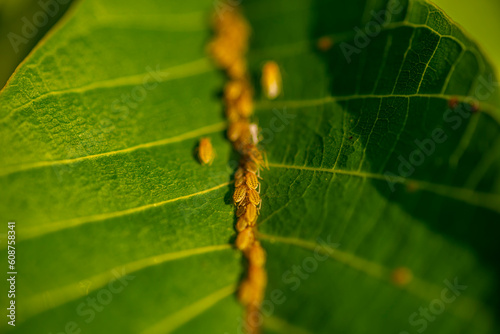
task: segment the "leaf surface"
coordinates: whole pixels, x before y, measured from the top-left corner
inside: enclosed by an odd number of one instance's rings
[[[254,32],[248,59],[255,86],[259,90],[259,72],[264,60],[276,60],[282,69],[284,94],[273,102],[256,95],[256,115],[271,168],[261,173],[263,202],[259,228],[268,256],[268,284],[263,320],[265,333],[414,332],[422,327],[408,322],[412,314],[442,298],[442,290],[455,280],[468,287],[426,324],[430,333],[493,333],[499,328],[494,317],[498,304],[492,297],[498,290],[497,235],[500,207],[500,147],[498,87],[483,86],[494,78],[493,69],[476,45],[441,11],[424,1],[405,2],[364,46],[356,42],[356,26],[363,30],[376,13],[397,2],[359,1],[336,3],[321,1],[253,1],[241,4]],[[19,327],[16,332],[62,332],[75,323],[83,332],[162,333],[238,333],[242,311],[233,294],[244,266],[240,254],[229,246],[234,236],[230,181],[237,159],[224,135],[225,124],[220,97],[225,78],[213,67],[204,50],[210,37],[209,18],[214,3],[195,1],[146,3],[88,0],[77,2],[17,71],[0,96],[1,155],[2,218],[17,221]],[[201,136],[210,136],[218,156],[211,167],[200,167],[193,152]],[[392,269],[403,266],[410,268],[415,278],[401,288],[389,282]],[[315,45],[318,37],[330,35],[336,43],[330,51],[320,52]],[[360,49],[347,61],[342,51],[343,42]],[[412,173],[400,173],[401,158],[414,163]],[[480,112],[471,113],[467,97],[479,99]],[[458,97],[461,114],[447,109],[452,98]],[[435,147],[419,155],[416,140]]]

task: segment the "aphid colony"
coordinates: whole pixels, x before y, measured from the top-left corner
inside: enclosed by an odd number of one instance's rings
[[[237,222],[235,228],[238,233],[235,243],[236,247],[242,251],[248,263],[247,274],[239,286],[238,295],[239,300],[246,308],[246,328],[248,333],[259,333],[259,325],[254,319],[261,306],[267,282],[267,274],[265,270],[266,254],[259,241],[256,240],[256,223],[261,205],[259,171],[264,165],[264,160],[262,154],[258,148],[258,126],[250,122],[250,117],[253,113],[253,92],[249,79],[246,62],[244,57],[247,50],[250,31],[248,24],[237,11],[225,11],[222,15],[215,16],[214,21],[215,37],[209,45],[209,50],[217,65],[224,69],[229,79],[224,88],[224,96],[225,112],[229,123],[227,133],[227,137],[232,143],[235,150],[239,152],[241,157],[239,166],[234,176],[235,188],[233,198],[236,209]]]

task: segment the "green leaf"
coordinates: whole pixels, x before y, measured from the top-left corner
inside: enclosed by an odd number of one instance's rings
[[[71,4],[72,0],[61,0],[60,2],[55,0],[0,0],[0,34],[2,37],[0,40],[0,73],[0,86],[4,86],[7,80],[19,64],[28,54],[36,44],[62,16]]]
[[[303,0],[251,1],[241,5],[254,30],[248,59],[254,84],[258,92],[260,67],[265,60],[276,60],[282,69],[284,94],[272,102],[256,94],[256,116],[271,169],[262,171],[262,206],[259,228],[268,257],[267,268],[269,278],[262,318],[265,333],[415,333],[426,325],[426,333],[496,333],[500,327],[494,315],[498,308],[498,267],[497,263],[500,202],[500,176],[499,97],[493,70],[480,49],[444,13],[426,1],[366,1],[336,2]],[[4,221],[16,221],[17,280],[16,285],[17,326],[12,332],[29,332],[150,333],[238,333],[243,310],[233,295],[244,267],[240,253],[229,246],[234,238],[230,178],[238,159],[224,135],[225,124],[220,96],[225,77],[213,67],[204,50],[210,37],[209,14],[215,9],[212,1],[149,2],[81,0],[77,2],[16,72],[0,95],[0,159],[1,215]],[[372,13],[396,6],[389,20],[365,44],[356,33],[374,20]],[[193,151],[201,136],[210,136],[218,155],[212,166],[200,166]],[[411,269],[415,278],[400,288],[390,281],[392,269],[403,266]],[[316,40],[325,34],[332,37],[337,44],[325,53],[316,49]],[[468,287],[454,294],[444,289],[455,281]],[[412,173],[400,173],[401,159],[414,164]],[[347,44],[356,48],[349,63],[342,51]],[[479,100],[479,112],[471,113],[469,96]],[[416,140],[433,149],[419,155]],[[450,111],[449,103],[458,97],[458,108]],[[427,319],[419,313],[431,307]],[[9,303],[3,293],[2,305]]]
[[[234,327],[241,312],[238,302],[231,296],[241,271],[240,253],[231,249],[233,207],[224,202],[232,167],[228,167],[232,149],[224,137],[225,122],[217,94],[225,80],[204,53],[204,45],[210,37],[208,16],[212,9],[211,3],[192,1],[141,4],[130,1],[125,7],[121,2],[81,1],[74,6],[51,34],[20,67],[0,96],[1,138],[1,180],[2,196],[0,213],[4,221],[17,221],[18,303],[18,331],[25,333],[39,331],[59,333],[75,325],[84,332],[138,332],[151,328],[172,316],[183,321],[166,327],[173,329],[189,321],[196,324],[198,314],[218,301],[213,310],[225,315],[224,319],[213,321],[214,327]],[[218,157],[211,167],[202,167],[193,156],[193,150],[200,136],[211,136]],[[109,287],[108,282],[123,273],[136,277],[124,287],[119,282]],[[102,302],[110,304],[91,308],[92,299],[96,298],[99,306],[99,293]],[[199,308],[191,307],[201,300],[206,300]],[[7,304],[7,295],[2,294],[2,306]]]
[[[500,3],[493,0],[480,0],[474,3],[474,10],[471,10],[470,3],[462,2],[458,2],[450,0],[438,0],[433,2],[440,7],[458,23],[464,27],[480,44],[484,49],[487,55],[491,57],[496,65],[500,64],[500,46],[498,42],[498,34],[494,32],[500,31],[500,22],[497,21],[496,18],[500,12]],[[483,22],[488,22],[488,24],[480,24]]]

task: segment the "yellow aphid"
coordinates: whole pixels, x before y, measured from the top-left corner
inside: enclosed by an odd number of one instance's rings
[[[200,140],[200,142],[197,150],[198,152],[198,156],[200,163],[204,165],[209,164],[210,166],[215,158],[215,152],[212,146],[210,138],[205,137]]]
[[[242,251],[247,249],[253,243],[254,239],[254,234],[252,228],[247,227],[247,228],[240,232],[237,236],[235,243],[236,247]]]
[[[227,135],[229,140],[233,142],[238,140],[242,135],[246,135],[250,133],[249,125],[248,122],[244,121],[231,122],[228,128]]]
[[[227,101],[236,100],[241,94],[244,88],[244,84],[243,81],[239,80],[231,80],[225,85],[224,90],[224,97]]]
[[[257,206],[261,203],[261,199],[259,194],[258,194],[256,190],[252,189],[248,189],[247,194],[246,194],[249,201],[251,203]]]
[[[237,59],[243,59],[244,55],[248,48],[248,39],[250,32],[249,26],[242,16],[235,10],[225,11],[223,15],[215,15],[213,23],[217,36],[211,46],[210,50],[214,58],[222,67],[227,68],[233,64]],[[232,61],[228,61],[228,59],[232,59]]]
[[[247,280],[244,280],[240,285],[238,291],[238,298],[241,303],[245,306],[250,304],[252,301],[254,293],[254,290],[251,283]]]
[[[231,10],[224,11],[224,13],[219,13],[219,15],[215,15],[214,18],[213,25],[218,34],[223,36],[240,44],[246,44],[248,40],[250,33],[250,28],[247,22],[244,18],[238,11],[231,8]]]
[[[250,224],[251,225],[255,225],[253,224],[257,216],[257,210],[255,205],[251,203],[249,203],[246,205],[245,218]]]
[[[247,161],[244,166],[246,171],[251,172],[255,174],[257,174],[259,170],[259,168],[257,164],[255,162],[251,161]]]
[[[246,181],[244,176],[238,176],[238,178],[235,174],[234,181],[234,187],[237,188],[241,187],[241,186],[246,183],[244,182]]]
[[[240,217],[245,214],[246,210],[246,207],[242,205],[240,207],[239,205],[236,211],[236,216],[239,217]]]
[[[239,79],[244,78],[247,72],[247,62],[240,58],[234,62],[227,68],[227,72],[230,77],[234,79]]]
[[[240,232],[244,231],[247,227],[248,225],[248,221],[244,218],[246,217],[240,217],[237,222],[236,226],[236,230],[239,232]]]
[[[233,102],[233,104],[226,105],[225,112],[226,117],[230,123],[239,121],[241,118],[237,111],[237,109]]]
[[[240,96],[235,102],[236,110],[240,116],[246,118],[252,115],[253,111],[253,94],[250,88],[245,88],[242,92]]]
[[[263,267],[255,265],[251,262],[250,263],[248,271],[248,279],[252,284],[255,287],[262,287],[266,285],[267,283],[267,276],[265,271]]]
[[[259,182],[257,177],[255,173],[251,172],[247,172],[245,175],[246,181],[246,185],[251,189],[257,189],[260,183]]]
[[[264,93],[268,99],[275,99],[281,93],[282,89],[282,82],[281,75],[279,67],[277,63],[273,61],[269,61],[264,64],[262,71],[262,75],[261,82]]]
[[[231,17],[232,21],[230,26],[226,26],[228,31],[237,36],[241,43],[248,43],[249,38],[250,34],[250,27],[248,23],[245,19],[239,12],[235,11],[234,10],[234,15]]]
[[[262,267],[265,264],[266,260],[266,254],[264,250],[258,241],[257,241],[253,243],[253,245],[247,250],[246,254],[249,262],[252,266]]]
[[[253,227],[256,225],[257,220],[257,216],[256,217],[254,220],[250,221],[248,221],[248,226]],[[259,210],[257,207],[257,215],[258,215],[259,214]]]
[[[235,203],[239,203],[240,202],[246,197],[247,191],[248,188],[244,185],[241,186],[236,188],[234,193],[233,195],[233,199]]]
[[[264,289],[267,283],[267,276],[264,268],[260,266],[255,266],[250,263],[248,271],[248,281],[252,288],[252,293],[250,297],[250,303],[257,305],[261,305],[264,295]]]
[[[241,186],[245,183],[245,178],[241,178],[239,179],[235,179],[235,188],[237,188]]]
[[[319,38],[317,42],[317,46],[319,50],[323,51],[327,51],[331,49],[333,45],[333,40],[331,37],[327,36],[322,36],[324,37]]]
[[[233,143],[234,148],[239,152],[241,152],[247,145],[251,144],[251,137],[248,131],[246,134],[241,135],[238,139],[238,140]]]
[[[219,66],[223,68],[230,66],[237,61],[240,56],[236,50],[232,49],[231,45],[231,41],[223,38],[222,37],[218,37],[208,45],[209,50],[217,64]]]
[[[239,179],[244,178],[244,172],[245,172],[243,168],[241,167],[239,167],[235,173],[234,176],[235,179]]]
[[[242,150],[245,155],[259,167],[262,166],[267,167],[267,161],[265,161],[262,154],[254,144],[249,144],[251,145],[246,145]]]

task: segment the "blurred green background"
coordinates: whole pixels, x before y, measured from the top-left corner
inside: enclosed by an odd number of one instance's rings
[[[26,17],[31,19],[33,15],[41,10],[40,0],[0,0],[0,84],[2,88],[17,66],[28,54],[36,44],[65,13],[72,1],[65,5],[61,5],[54,17],[50,17],[48,23],[39,29],[35,37],[29,38],[27,43],[20,44],[17,53],[8,38],[10,32],[20,35],[24,24],[21,18]],[[465,28],[473,38],[477,40],[495,64],[500,64],[500,23],[498,19],[500,15],[500,0],[477,0],[473,2],[462,0],[437,0],[433,2],[446,11],[449,16]],[[49,3],[51,0],[42,0],[43,3]]]
[[[458,0],[436,0],[431,2],[433,2],[443,9],[452,19],[464,27],[465,30],[482,46],[486,53],[494,62],[497,66],[497,74],[500,61],[500,44],[498,43],[500,39],[500,22],[498,18],[500,14],[500,1],[496,0],[478,0],[474,1]]]
[[[4,86],[6,82],[20,62],[26,57],[31,50],[37,43],[64,14],[73,0],[67,1],[67,4],[61,5],[56,1],[52,0],[0,0],[0,87]],[[33,38],[27,38],[17,45],[17,50],[14,48],[11,42],[15,35],[22,37],[23,26],[26,25],[22,18],[26,17],[31,22],[34,15],[39,12],[44,11],[39,2],[46,4],[53,3],[57,4],[47,7],[51,12],[47,17],[48,19],[46,24],[36,27]],[[50,15],[53,11],[54,15]]]

